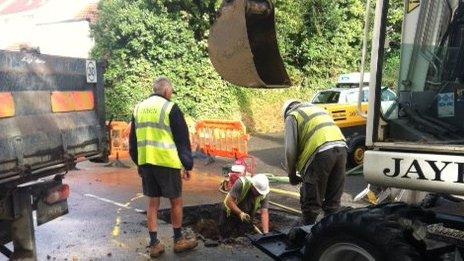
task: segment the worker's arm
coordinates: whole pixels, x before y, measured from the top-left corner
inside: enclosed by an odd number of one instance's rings
[[[177,105],[173,105],[169,116],[170,118],[170,125],[173,136],[174,141],[178,152],[178,155],[185,170],[190,171],[193,167],[193,160],[189,135],[189,130],[184,118],[183,114]]]
[[[261,231],[265,234],[269,233],[269,214],[268,209],[262,209],[261,212],[261,219],[262,227],[263,231]]]
[[[297,124],[296,119],[292,116],[288,116],[285,121],[285,132],[284,136],[285,144],[285,152],[287,172],[288,176],[290,180],[290,183],[294,185],[299,183],[299,179],[296,175],[296,168],[298,156],[298,135]]]
[[[229,194],[227,194],[225,201],[225,203],[227,206],[231,211],[234,214],[238,217],[240,217],[240,215],[242,212],[242,210],[238,207],[237,203],[236,198],[235,198]]]
[[[129,153],[132,160],[135,164],[138,164],[137,141],[136,137],[135,124],[135,120],[132,116],[131,125],[129,136]]]
[[[251,217],[245,217],[249,214],[248,213],[244,213],[238,206],[238,199],[242,193],[242,182],[239,178],[234,184],[227,195],[225,201],[226,206],[230,209],[232,213],[238,217],[243,221]],[[241,219],[244,218],[243,220]]]
[[[264,199],[261,205],[261,220],[263,233],[265,234],[269,233],[269,210],[268,212],[269,204],[269,195],[267,195]]]

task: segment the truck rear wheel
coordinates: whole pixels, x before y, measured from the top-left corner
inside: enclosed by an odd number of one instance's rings
[[[310,260],[325,261],[339,260],[382,261],[413,261],[426,259],[423,255],[425,247],[424,243],[415,239],[412,235],[412,231],[403,225],[402,219],[414,220],[431,218],[430,214],[417,207],[411,207],[403,203],[396,203],[381,206],[347,210],[336,213],[325,218],[318,223],[312,228],[311,233],[308,237],[305,249],[305,257]]]

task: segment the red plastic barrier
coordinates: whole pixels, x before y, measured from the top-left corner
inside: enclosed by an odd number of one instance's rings
[[[249,135],[246,134],[246,129],[242,122],[238,121],[207,120],[206,120],[197,123],[195,127],[196,131],[196,142],[200,149],[207,155],[212,156],[222,157],[236,159],[248,157],[248,145]]]

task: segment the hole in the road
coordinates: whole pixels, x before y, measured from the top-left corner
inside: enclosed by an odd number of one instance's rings
[[[223,210],[222,208],[222,204],[213,204],[209,205],[188,206],[183,208],[183,228],[190,228],[206,240],[218,240],[225,243],[242,243],[240,242],[246,234],[254,234],[255,232],[252,225],[240,224],[234,223],[233,227],[229,227],[229,224],[224,225],[223,218],[221,218]],[[271,209],[269,210],[270,222],[270,230],[281,231],[288,229],[298,223],[300,219],[299,217],[288,213]],[[170,224],[170,209],[165,209],[158,212],[158,218]],[[257,213],[254,224],[260,229],[262,229],[259,214]]]

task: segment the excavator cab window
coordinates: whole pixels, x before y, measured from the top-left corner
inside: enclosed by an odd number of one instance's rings
[[[397,98],[394,105],[385,110],[382,105],[381,114],[388,124],[384,135],[377,141],[400,142],[419,142],[439,146],[444,144],[457,146],[464,145],[464,24],[461,19],[464,15],[464,1],[460,0],[441,1],[425,0],[420,2],[420,6],[406,13],[403,22],[403,31],[401,47],[401,58],[397,74],[398,80],[396,86],[388,86],[397,91]],[[382,86],[386,82],[385,71],[386,64],[384,60],[384,75]],[[385,59],[389,56],[384,53]]]

